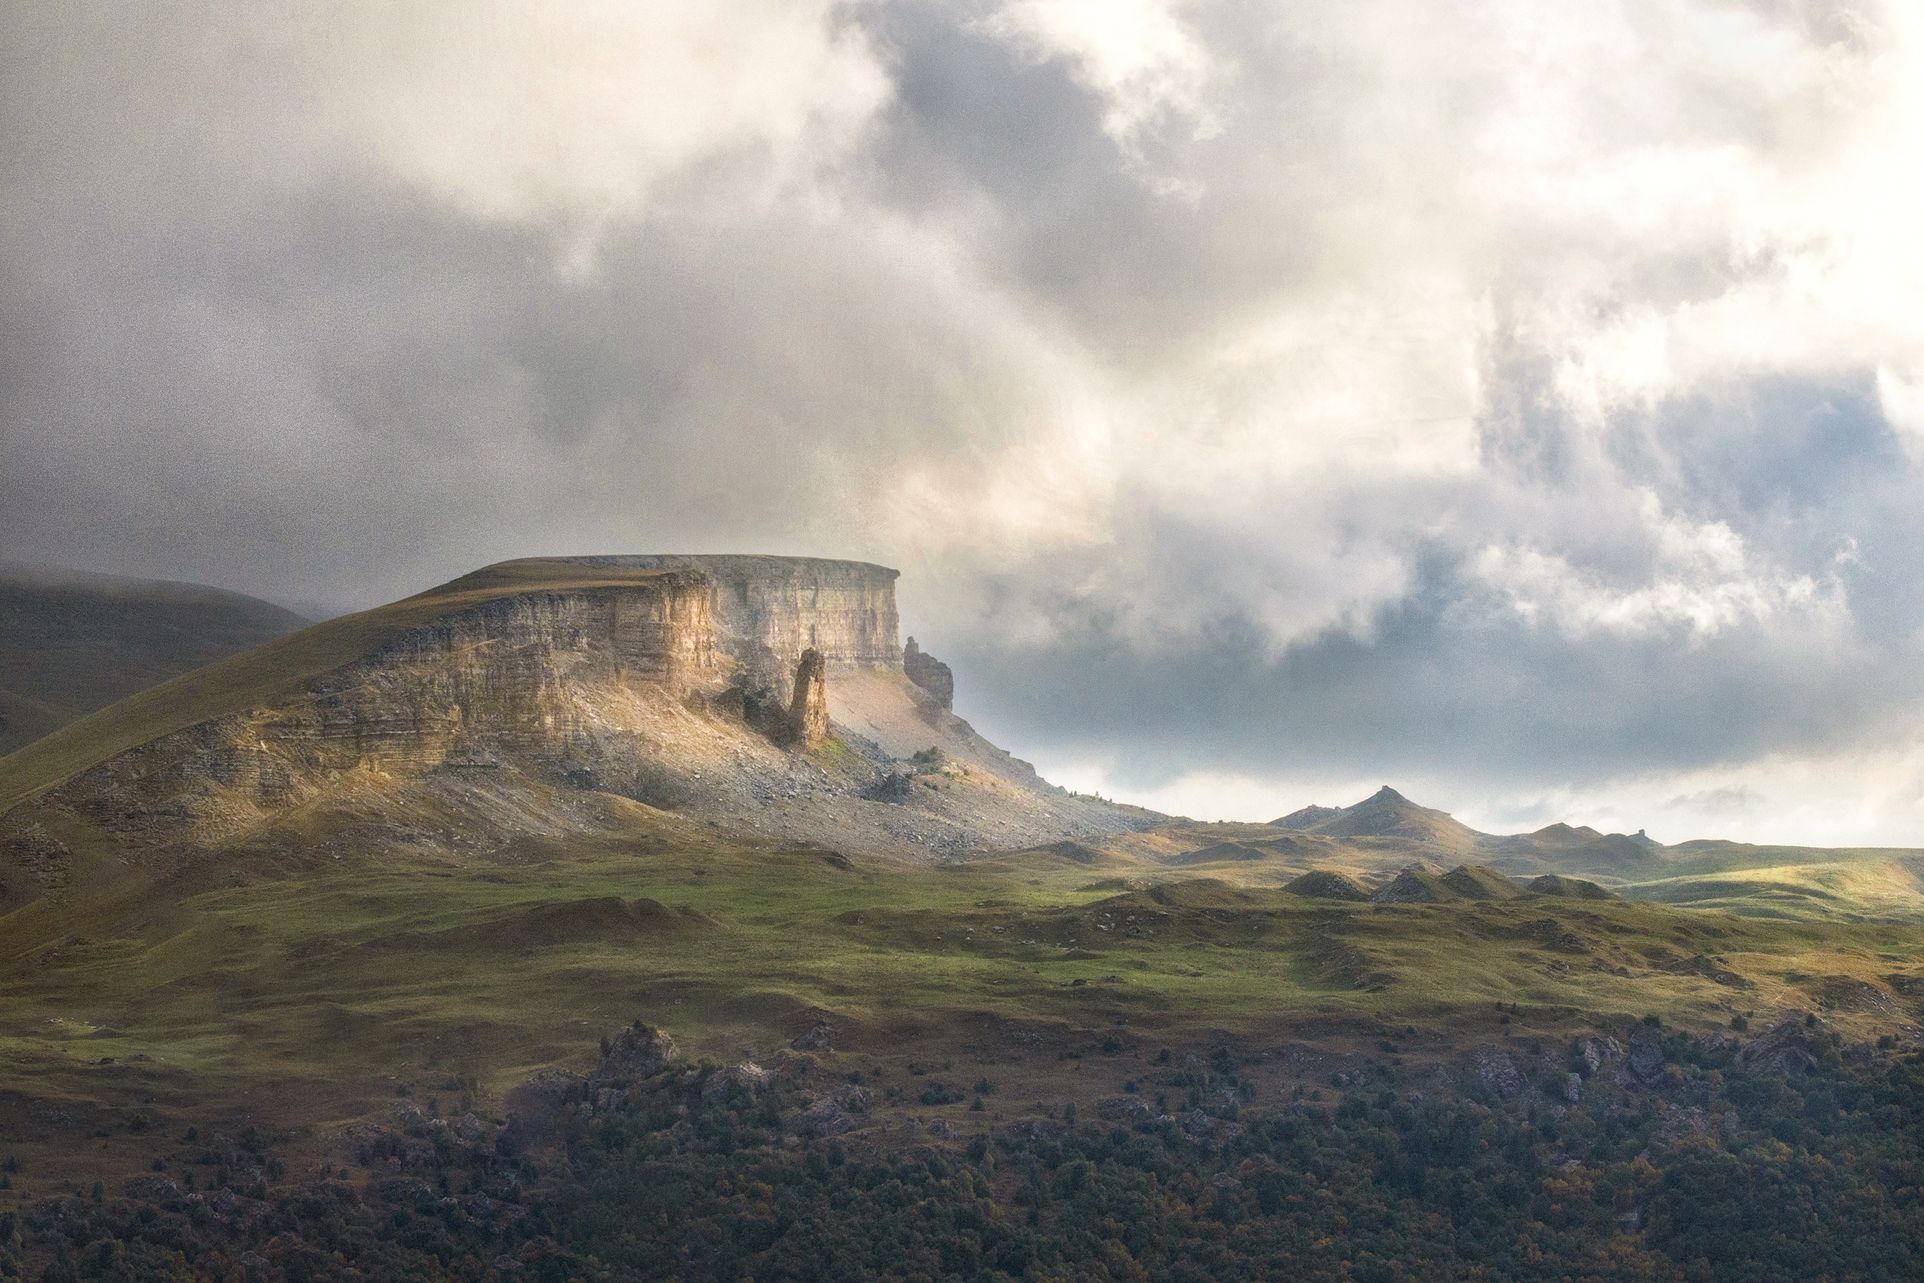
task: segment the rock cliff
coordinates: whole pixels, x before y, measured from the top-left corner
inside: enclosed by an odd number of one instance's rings
[[[915,638],[910,636],[905,646],[903,656],[904,669],[910,680],[933,697],[945,710],[953,707],[954,684],[952,671],[948,665],[921,650]]]

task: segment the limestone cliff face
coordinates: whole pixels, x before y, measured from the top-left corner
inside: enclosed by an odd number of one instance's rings
[[[679,692],[711,686],[724,672],[725,660],[717,645],[707,585],[699,575],[664,575],[647,585],[582,591],[525,594],[499,599],[442,617],[411,631],[320,685],[313,698],[261,726],[268,737],[304,739],[318,752],[373,765],[436,763],[450,756],[564,743],[591,722],[593,714],[576,696],[590,686],[618,691],[639,685]]]
[[[244,827],[265,810],[296,802],[324,785],[327,775],[351,770],[410,775],[445,767],[485,767],[516,754],[564,771],[593,753],[609,727],[633,711],[622,704],[652,703],[713,689],[731,669],[716,640],[708,581],[698,574],[678,571],[616,588],[526,593],[480,602],[402,631],[360,660],[316,678],[298,697],[212,719],[108,760],[58,789],[116,828],[139,828],[149,813],[187,818],[203,830]]]
[[[805,650],[818,650],[831,671],[859,667],[902,668],[895,589],[898,571],[866,563],[825,559],[760,556],[649,555],[572,559],[580,565],[621,568],[690,570],[702,574],[711,584],[711,606],[719,645],[741,665],[776,686],[785,684]]]

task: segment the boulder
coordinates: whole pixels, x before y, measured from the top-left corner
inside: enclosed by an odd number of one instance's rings
[[[1640,1026],[1630,1038],[1627,1062],[1631,1073],[1639,1081],[1648,1086],[1654,1085],[1662,1079],[1666,1062],[1660,1035],[1654,1027]]]
[[[1527,1085],[1526,1079],[1514,1060],[1507,1052],[1491,1047],[1478,1049],[1474,1055],[1471,1068],[1475,1082],[1501,1100],[1510,1101],[1519,1097]]]
[[[1622,1055],[1623,1048],[1615,1039],[1606,1037],[1585,1037],[1578,1041],[1576,1051],[1586,1077],[1594,1075],[1605,1065],[1613,1062]]]
[[[679,1058],[679,1052],[672,1039],[664,1032],[637,1022],[614,1038],[592,1076],[593,1082],[600,1083],[626,1081],[649,1076],[666,1068]]]

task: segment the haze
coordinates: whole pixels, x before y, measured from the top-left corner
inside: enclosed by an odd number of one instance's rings
[[[1580,6],[1317,0],[1281,5],[1054,0],[995,3],[576,3],[96,4],[0,8],[0,558],[214,583],[318,614],[375,605],[498,559],[541,553],[753,550],[870,559],[903,568],[905,625],[956,667],[959,711],[1062,782],[1189,814],[1267,819],[1308,802],[1351,803],[1384,781],[1492,832],[1562,819],[1655,834],[1844,844],[1924,842],[1924,243],[1924,13],[1906,0],[1624,0]]]

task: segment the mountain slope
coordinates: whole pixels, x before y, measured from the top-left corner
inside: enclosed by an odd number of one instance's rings
[[[0,564],[0,757],[99,708],[149,686],[294,631],[309,622],[294,613],[252,597],[194,584],[134,579],[40,567]]]
[[[1282,827],[1335,838],[1395,838],[1420,843],[1453,852],[1467,852],[1476,849],[1480,835],[1445,813],[1415,804],[1387,785],[1363,801],[1329,814],[1316,814],[1325,808],[1306,808],[1283,820]]]
[[[0,762],[0,879],[15,901],[86,875],[95,864],[153,865],[224,848],[310,859],[332,839],[365,856],[400,845],[470,850],[575,825],[650,825],[677,814],[749,836],[901,856],[942,857],[1138,826],[1158,817],[1064,793],[994,746],[907,678],[898,645],[892,569],[791,557],[533,559],[494,566],[389,606],[328,622],[132,696]]]

